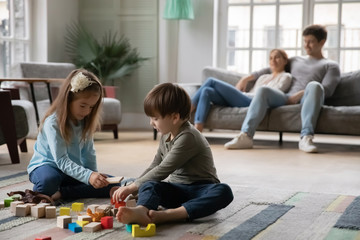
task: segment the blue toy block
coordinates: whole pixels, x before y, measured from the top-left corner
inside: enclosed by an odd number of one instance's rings
[[[128,224],[124,225],[126,226],[126,231],[130,233],[132,232],[132,224]]]
[[[69,223],[68,225],[68,229],[75,233],[82,232],[82,227],[77,224],[76,222],[72,223]]]

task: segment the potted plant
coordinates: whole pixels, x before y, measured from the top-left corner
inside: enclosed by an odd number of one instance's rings
[[[148,59],[139,56],[139,54],[136,48],[132,48],[128,39],[123,35],[119,37],[118,34],[110,31],[105,34],[100,42],[81,25],[76,23],[74,23],[67,27],[67,33],[65,37],[65,50],[75,65],[79,68],[87,69],[97,75],[104,86],[106,96],[110,97],[109,89],[108,85],[114,86],[115,82],[132,73],[136,69],[140,67],[140,63]]]

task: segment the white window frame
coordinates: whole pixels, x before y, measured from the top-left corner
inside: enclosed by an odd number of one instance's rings
[[[10,73],[4,72],[5,76],[3,77],[11,77],[11,69],[13,69],[18,62],[15,61],[15,57],[16,51],[15,47],[16,43],[25,43],[26,47],[25,48],[25,58],[21,60],[24,61],[29,61],[30,57],[30,46],[31,40],[30,42],[31,37],[30,35],[31,31],[30,26],[31,26],[30,21],[30,0],[24,0],[24,7],[25,25],[24,23],[25,29],[25,37],[16,37],[15,30],[14,32],[15,26],[15,0],[4,0],[9,3],[10,9],[9,18],[10,16],[10,23],[11,35],[9,36],[1,36],[0,34],[0,42],[6,42],[10,43],[10,65],[9,67]]]
[[[255,50],[269,50],[272,48],[253,48],[252,44],[253,36],[252,32],[250,32],[249,47],[243,48],[235,47],[231,48],[227,46],[228,42],[228,10],[229,4],[227,0],[214,0],[214,15],[216,16],[214,19],[214,42],[213,49],[214,55],[213,66],[227,69],[227,54],[229,50],[249,50],[249,73],[252,69],[252,52]],[[340,63],[341,51],[346,50],[360,50],[360,47],[341,47],[341,22],[340,22],[342,11],[342,5],[345,3],[354,3],[360,1],[354,0],[323,0],[319,1],[315,0],[302,0],[303,8],[303,14],[302,29],[313,23],[314,7],[315,5],[326,4],[338,4],[337,23],[337,46],[331,48],[327,47],[323,50],[336,50],[336,59],[333,59]],[[267,5],[276,6],[277,10],[276,19],[276,36],[279,36],[278,32],[279,20],[279,11],[278,11],[280,4],[283,5],[299,4],[299,2],[280,2],[280,0],[275,0],[275,3],[255,3],[251,0],[250,3],[243,3],[231,4],[231,6],[250,6],[250,16],[252,15],[254,6],[265,6]],[[300,48],[283,48],[286,50],[299,50],[304,56],[305,54],[302,40]],[[250,29],[252,29],[253,23],[253,18],[251,16],[250,18]],[[278,44],[277,38],[274,44]]]

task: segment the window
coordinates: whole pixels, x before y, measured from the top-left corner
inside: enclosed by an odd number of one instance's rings
[[[0,0],[0,77],[11,77],[11,69],[15,64],[19,62],[28,60],[29,56],[29,19],[28,0]]]
[[[326,26],[328,31],[328,38],[323,50],[324,56],[339,63],[340,67],[343,72],[351,71],[360,69],[360,13],[360,2],[353,0],[230,0],[226,1],[219,1],[219,10],[227,14],[222,14],[223,18],[219,22],[219,45],[227,47],[219,47],[219,56],[218,65],[231,70],[246,73],[268,66],[269,51],[274,48],[282,48],[288,53],[289,57],[304,54],[302,47],[302,31],[308,24],[321,24]]]

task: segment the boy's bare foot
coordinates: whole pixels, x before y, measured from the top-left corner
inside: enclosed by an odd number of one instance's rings
[[[179,221],[183,221],[187,219],[188,217],[188,215],[186,210],[183,206],[175,209],[170,209],[162,210],[158,211],[152,210],[149,211],[149,216],[151,220],[152,223],[156,223],[157,224],[161,223]]]
[[[142,226],[147,226],[150,222],[151,224],[151,220],[148,214],[150,212],[149,211],[146,207],[142,206],[137,206],[135,207],[120,207],[116,216],[117,220],[122,223],[125,224],[129,224],[134,223],[138,224]]]

